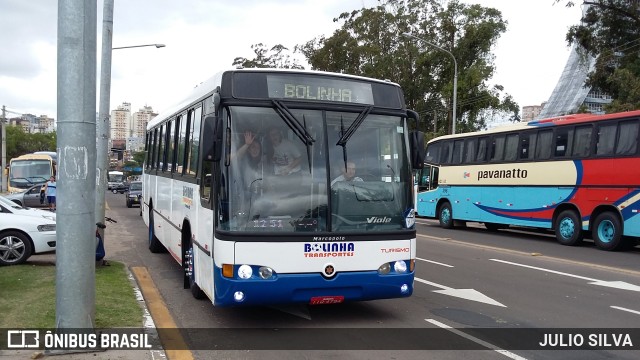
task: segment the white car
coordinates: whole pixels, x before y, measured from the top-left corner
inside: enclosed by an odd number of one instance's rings
[[[0,266],[7,265],[12,265],[24,263],[31,255],[56,251],[56,217],[55,213],[43,210],[29,208],[25,208],[9,200],[0,195]]]

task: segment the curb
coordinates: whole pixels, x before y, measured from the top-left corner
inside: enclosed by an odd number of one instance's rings
[[[151,338],[155,340],[159,340],[159,337],[155,323],[149,311],[141,291],[139,287],[135,277],[129,268],[125,266],[129,280],[133,284],[133,289],[136,299],[139,303],[143,310],[143,328],[145,332],[149,334]],[[150,350],[151,359],[167,359],[167,356],[163,348],[162,350]],[[160,340],[156,342],[161,344]]]

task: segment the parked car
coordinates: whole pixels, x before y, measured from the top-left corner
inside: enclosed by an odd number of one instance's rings
[[[134,181],[129,184],[129,188],[126,192],[126,205],[129,209],[136,203],[139,207],[141,203],[142,191],[142,181]]]
[[[48,203],[46,197],[41,197],[41,191],[44,191],[45,184],[37,184],[39,185],[34,185],[23,191],[9,194],[5,195],[6,198],[21,206],[26,207],[48,207]]]
[[[50,252],[54,252],[56,248],[56,217],[55,213],[39,209],[25,208],[0,195],[0,266],[13,265],[24,263],[31,255]]]
[[[121,184],[116,184],[111,187],[110,189],[114,194],[119,193],[125,193],[129,188],[129,184],[123,183],[119,183]]]

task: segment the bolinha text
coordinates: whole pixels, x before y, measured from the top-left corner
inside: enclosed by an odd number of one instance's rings
[[[496,179],[527,178],[528,174],[527,170],[519,169],[512,169],[510,170],[492,170],[478,171],[477,179]]]
[[[293,98],[304,99],[321,100],[347,102],[352,102],[352,91],[349,89],[344,89],[328,87],[314,87],[306,85],[285,84],[284,98]]]

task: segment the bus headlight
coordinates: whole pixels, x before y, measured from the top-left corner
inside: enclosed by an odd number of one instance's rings
[[[245,295],[242,291],[238,291],[234,293],[234,299],[236,302],[240,302],[244,301],[245,297]]]
[[[401,260],[400,261],[396,261],[394,264],[394,270],[399,273],[403,273],[407,272],[407,266],[405,261]]]
[[[259,268],[259,274],[262,279],[270,279],[273,275],[273,269],[272,269],[269,267],[263,266]]]
[[[390,271],[390,264],[388,263],[383,263],[378,269],[378,273],[382,275],[388,274]]]
[[[253,272],[252,268],[248,265],[241,265],[238,269],[238,277],[242,279],[247,279],[251,278]]]

